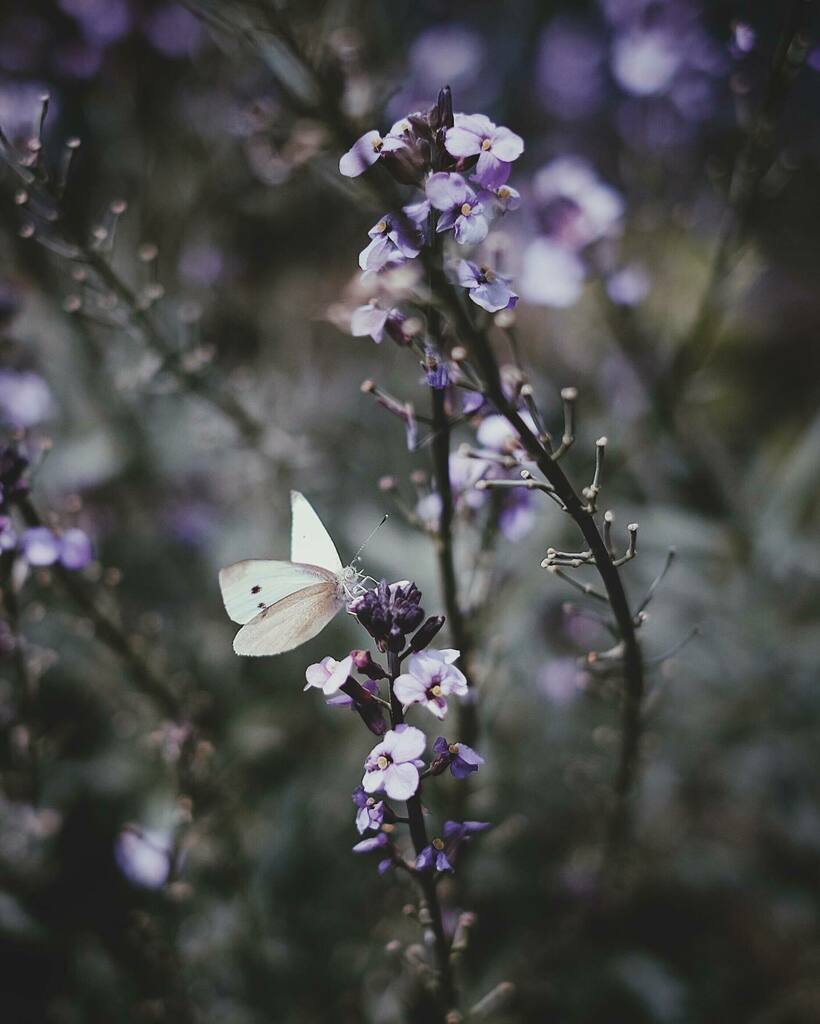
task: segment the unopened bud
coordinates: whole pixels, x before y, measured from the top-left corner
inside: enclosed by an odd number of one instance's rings
[[[410,649],[415,653],[425,649],[441,629],[445,622],[445,616],[430,616],[422,625],[410,641]]]

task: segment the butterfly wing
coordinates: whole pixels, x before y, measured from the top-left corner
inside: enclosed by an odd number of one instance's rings
[[[236,635],[233,646],[235,653],[248,656],[276,655],[293,649],[314,637],[324,628],[344,605],[344,597],[334,576],[332,581],[318,583],[300,590],[264,609],[242,627]]]
[[[291,557],[292,562],[305,563],[322,567],[336,574],[341,573],[343,566],[334,544],[318,516],[308,501],[300,492],[291,491],[292,516]]]
[[[228,615],[235,623],[246,624],[259,615],[262,610],[296,593],[321,583],[335,582],[335,575],[317,565],[306,565],[283,561],[267,560],[244,560],[221,570],[219,574],[219,580],[223,601]]]

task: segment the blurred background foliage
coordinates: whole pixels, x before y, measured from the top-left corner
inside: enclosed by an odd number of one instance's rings
[[[146,0],[7,0],[0,18],[0,126],[16,142],[29,138],[44,90],[52,97],[43,137],[45,160],[56,162],[66,138],[81,138],[62,206],[69,231],[86,236],[118,198],[128,202],[111,259],[137,292],[156,282],[154,312],[183,371],[171,374],[139,332],[102,323],[118,313],[87,292],[64,260],[22,237],[10,179],[0,206],[0,411],[9,430],[24,428],[30,452],[53,440],[35,475],[34,501],[43,516],[90,533],[98,560],[80,576],[160,678],[185,700],[176,714],[156,704],[48,570],[32,570],[20,589],[21,630],[36,691],[29,721],[20,721],[12,642],[4,639],[0,676],[4,785],[0,815],[0,953],[3,1019],[11,1024],[122,1021],[288,1022],[425,1020],[406,968],[386,943],[419,941],[403,878],[376,878],[372,864],[352,856],[352,791],[367,745],[353,718],[302,692],[305,665],[364,643],[353,622],[338,620],[308,647],[274,660],[238,660],[215,581],[218,568],[242,557],[287,554],[288,488],[307,493],[348,557],[388,507],[377,481],[392,473],[413,503],[412,471],[430,471],[428,450],[407,453],[403,431],[358,389],[365,377],[422,406],[425,388],[407,352],[346,334],[357,253],[374,216],[337,172],[339,149],[321,124],[293,112],[279,81],[303,86],[274,39],[245,39],[230,28],[254,4],[211,3],[205,23],[184,6]],[[673,544],[678,556],[641,630],[653,673],[634,838],[620,898],[597,908],[595,878],[617,744],[617,687],[578,666],[607,636],[564,603],[574,595],[538,568],[546,546],[573,547],[573,533],[546,501],[525,537],[502,542],[496,594],[480,640],[483,773],[470,788],[470,816],[495,822],[446,889],[449,905],[478,913],[460,978],[471,1002],[504,979],[517,989],[500,1021],[805,1024],[820,1019],[818,731],[820,727],[818,486],[820,51],[811,48],[777,115],[768,169],[715,306],[694,341],[694,370],[653,389],[651,370],[672,360],[702,308],[736,157],[768,92],[769,67],[792,4],[623,0],[584,2],[299,2],[286,12],[309,54],[336,73],[351,118],[381,128],[452,84],[457,109],[485,111],[527,141],[514,178],[526,201],[503,225],[514,275],[524,246],[543,229],[533,177],[556,156],[581,156],[625,202],[617,233],[583,255],[587,278],[577,302],[519,306],[518,336],[546,417],[560,430],[558,389],[572,383],[582,393],[578,440],[565,465],[578,482],[591,474],[594,438],[610,437],[604,501],[622,523],[641,521],[640,557],[623,571],[637,602]],[[369,573],[418,581],[428,614],[442,611],[432,544],[394,517],[367,548]],[[628,302],[606,296],[614,270],[629,266],[640,284]],[[244,436],[213,394],[228,394],[262,425]],[[37,800],[20,751],[31,733],[40,756]],[[46,383],[47,392],[22,395],[27,373]],[[696,626],[700,635],[671,657],[663,657]]]

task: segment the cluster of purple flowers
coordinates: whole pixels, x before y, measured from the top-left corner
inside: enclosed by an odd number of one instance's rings
[[[379,652],[391,654],[387,670],[366,650],[357,650],[338,660],[328,656],[306,669],[306,689],[319,688],[331,704],[354,708],[379,740],[364,760],[362,780],[353,794],[356,827],[362,838],[353,848],[356,853],[380,852],[379,872],[398,864],[415,871],[451,871],[460,844],[489,825],[482,822],[445,822],[442,836],[417,853],[412,864],[403,859],[395,844],[395,828],[400,819],[388,801],[406,802],[416,798],[423,778],[438,776],[448,769],[455,778],[462,779],[479,770],[484,759],[468,745],[439,736],[434,741],[429,761],[423,757],[429,741],[423,730],[403,721],[403,713],[419,704],[441,721],[448,713],[447,697],[467,697],[469,684],[455,664],[461,652],[451,649],[434,649],[429,646],[445,621],[441,616],[425,618],[419,589],[409,580],[389,584],[383,579],[374,589],[355,598],[348,608],[376,642]],[[392,727],[388,728],[383,710],[390,709]],[[379,687],[386,682],[388,686],[383,697]]]
[[[451,235],[458,247],[475,247],[486,239],[492,219],[520,206],[520,193],[508,184],[512,166],[524,150],[523,140],[508,128],[496,125],[483,114],[454,113],[449,87],[439,93],[438,103],[427,112],[413,112],[395,123],[384,137],[374,130],[365,133],[340,160],[340,173],[355,178],[379,161],[399,183],[412,185],[422,191],[397,214],[387,213],[369,230],[370,242],[360,254],[359,265],[364,274],[379,275],[412,261],[433,245],[437,236]],[[490,313],[513,307],[519,298],[510,286],[510,280],[487,262],[474,262],[459,254],[448,269],[454,281],[466,289],[472,301]],[[375,300],[355,310],[351,328],[355,337],[367,335],[380,342],[386,330],[401,344],[409,340],[402,327],[407,315],[397,308],[382,309]]]
[[[84,568],[93,558],[92,545],[86,533],[78,528],[71,528],[58,533],[45,526],[31,526],[19,531],[15,527],[11,512],[16,501],[25,497],[29,491],[26,478],[29,462],[16,445],[10,444],[0,448],[0,554],[12,554],[33,567],[46,567],[59,563],[65,568],[74,570]]]

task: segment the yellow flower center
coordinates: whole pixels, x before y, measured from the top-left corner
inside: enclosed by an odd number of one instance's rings
[[[480,269],[481,274],[487,283],[491,283],[495,280],[495,275],[492,269],[486,266],[481,266]]]
[[[387,230],[388,226],[386,220],[382,220],[375,226],[374,230],[380,234],[384,234]]]
[[[432,840],[432,845],[436,850],[440,851],[444,849],[444,841],[440,838],[436,838]]]
[[[483,151],[487,151],[491,149],[492,142],[489,138],[485,138],[482,142],[481,147]]]
[[[459,751],[459,743],[454,743],[449,745],[448,750],[451,755],[456,755]]]
[[[461,207],[461,211],[460,211],[463,216],[468,216],[472,213],[472,208],[469,204],[465,202]]]
[[[380,137],[373,140],[372,145],[374,152],[378,152],[382,149],[384,140]]]
[[[377,760],[377,767],[381,770],[385,770],[388,766],[390,762],[389,762],[388,758],[381,754]]]
[[[442,695],[442,689],[440,685],[434,685],[431,689],[431,693],[434,697],[438,697]]]
[[[497,194],[500,199],[504,200],[510,197],[511,194],[509,189],[505,186],[501,186],[503,187],[499,188]]]

